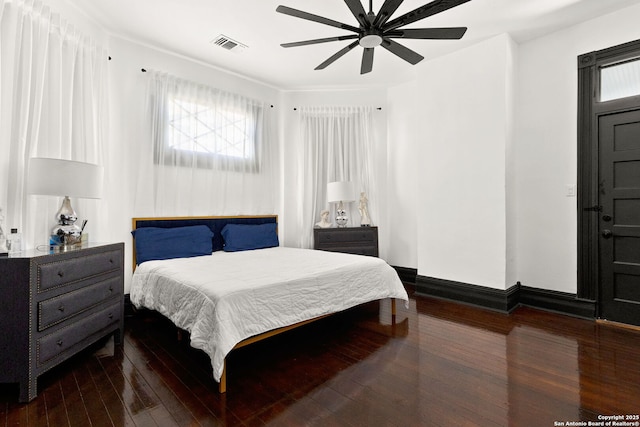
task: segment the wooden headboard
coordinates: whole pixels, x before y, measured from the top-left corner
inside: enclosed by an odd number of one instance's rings
[[[277,223],[277,215],[242,215],[240,216],[206,216],[184,217],[154,217],[132,218],[132,230],[145,227],[151,227],[168,228],[198,225],[207,225],[213,232],[213,251],[218,251],[223,249],[223,241],[221,231],[226,224],[251,224],[255,225],[269,223]],[[137,264],[136,261],[135,238],[133,238],[133,269],[135,270]]]

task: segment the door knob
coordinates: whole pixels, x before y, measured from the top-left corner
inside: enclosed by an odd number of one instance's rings
[[[603,238],[608,239],[612,237],[613,235],[612,231],[607,229],[604,229],[601,234]]]

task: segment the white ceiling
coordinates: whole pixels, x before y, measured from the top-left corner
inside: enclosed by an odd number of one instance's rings
[[[281,89],[308,89],[388,86],[404,81],[429,60],[502,33],[509,33],[516,42],[523,42],[631,5],[640,4],[640,0],[474,0],[410,25],[405,28],[451,27],[464,26],[469,28],[462,40],[402,40],[401,43],[427,58],[414,67],[379,46],[375,51],[373,71],[365,75],[359,75],[362,48],[357,47],[324,70],[315,71],[315,67],[353,40],[283,49],[281,43],[352,34],[347,31],[277,13],[275,8],[280,4],[357,26],[355,19],[343,0],[237,0],[231,1],[209,0],[68,0],[114,35],[169,51],[246,76]],[[228,51],[210,43],[220,33],[249,46],[241,52]],[[425,4],[428,0],[405,0],[394,15],[398,16]],[[373,0],[373,10],[378,11],[384,0]],[[363,0],[364,9],[368,10],[368,1]]]

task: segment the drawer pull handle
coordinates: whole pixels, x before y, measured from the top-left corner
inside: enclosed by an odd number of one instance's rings
[[[109,313],[108,316],[109,319],[112,319],[113,318],[113,314],[111,313]]]
[[[65,310],[65,309],[64,305],[60,305],[58,308],[58,309],[60,312],[64,312]]]
[[[60,271],[57,273],[60,278],[62,278],[64,276],[64,272],[62,271]]]
[[[110,285],[109,289],[107,289],[111,292],[113,292],[113,285]]]
[[[63,345],[63,341],[61,339],[57,341],[56,344],[61,347]]]
[[[112,265],[114,263],[113,259],[110,258],[109,261]]]

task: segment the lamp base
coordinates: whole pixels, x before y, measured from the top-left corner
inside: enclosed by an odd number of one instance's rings
[[[60,222],[52,230],[50,240],[50,245],[59,246],[68,246],[81,243],[82,229],[74,224],[77,219],[77,214],[71,206],[69,197],[65,196],[62,205],[56,215],[56,219]]]
[[[336,223],[338,228],[343,228],[347,227],[348,219],[346,212],[344,209],[337,209],[336,212]]]
[[[59,246],[66,246],[73,245],[81,243],[82,231],[77,225],[73,224],[60,224],[52,229],[50,240],[50,245]]]

